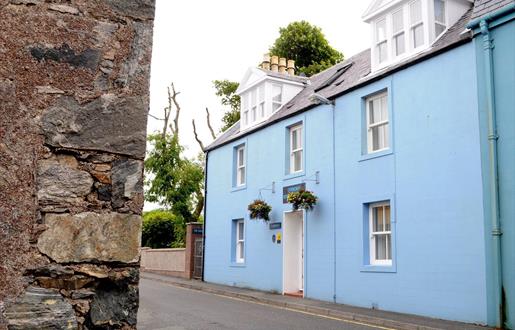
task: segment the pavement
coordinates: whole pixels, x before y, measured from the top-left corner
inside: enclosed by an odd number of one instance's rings
[[[357,307],[320,301],[311,299],[290,297],[267,292],[208,283],[146,272],[142,272],[140,284],[140,311],[138,315],[138,329],[174,329],[299,329],[362,329],[449,330],[485,330],[490,328],[475,325]]]

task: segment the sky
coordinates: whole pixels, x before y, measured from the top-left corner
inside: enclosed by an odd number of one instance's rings
[[[152,53],[150,96],[150,113],[155,116],[162,117],[163,109],[167,104],[167,87],[173,82],[180,94],[177,98],[181,107],[180,128],[180,138],[186,149],[185,153],[189,157],[194,157],[201,151],[193,136],[191,121],[194,117],[200,136],[206,146],[212,141],[205,120],[205,107],[210,108],[211,122],[216,132],[220,131],[222,116],[225,110],[215,95],[212,81],[226,79],[239,82],[243,76],[248,67],[257,65],[279,35],[279,29],[294,21],[305,20],[321,28],[331,46],[342,52],[347,58],[369,47],[370,39],[370,29],[368,24],[362,22],[361,17],[371,0],[354,1],[346,0],[285,0],[281,1],[265,0],[258,1],[230,0],[199,1],[187,0],[179,1],[165,0],[157,0]],[[162,123],[149,117],[148,126],[148,133],[161,129]]]

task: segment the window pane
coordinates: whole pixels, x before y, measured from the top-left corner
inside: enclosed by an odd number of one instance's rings
[[[385,221],[385,231],[390,231],[391,229],[390,212],[390,206],[388,205],[384,207]]]
[[[387,98],[386,96],[382,96],[379,100],[381,111],[381,121],[384,121],[388,120],[387,105]]]
[[[377,21],[376,26],[376,42],[382,41],[386,39],[386,23],[385,19],[380,19],[382,20]]]
[[[435,21],[437,21],[441,23],[445,23],[445,5],[444,1],[440,0],[434,0],[434,9]]]
[[[372,150],[376,150],[380,149],[380,145],[379,128],[381,127],[373,127],[372,130]]]
[[[293,167],[294,172],[301,171],[302,169],[302,150],[300,150],[295,152],[294,151],[293,155],[294,169]]]
[[[245,184],[245,167],[243,167],[238,169],[238,181],[239,185],[241,185]]]
[[[282,86],[278,85],[273,85],[272,88],[272,101],[281,103],[282,101]]]
[[[239,148],[238,151],[238,166],[240,166],[244,165],[244,148]]]
[[[413,43],[413,47],[416,48],[422,45],[423,45],[424,41],[423,28],[423,24],[419,24],[421,25],[418,25],[412,29]]]
[[[264,97],[265,91],[264,86],[260,86],[258,92],[259,90],[259,102],[260,102],[264,101]]]
[[[263,117],[265,116],[265,112],[264,103],[262,103],[259,105],[260,109],[260,116]]]
[[[405,38],[404,33],[401,33],[395,37],[394,36],[395,54],[397,57],[405,52]]]
[[[257,98],[256,100],[257,94],[256,96],[256,91],[254,88],[251,92],[251,106],[255,106],[257,103]]]
[[[410,20],[411,24],[414,24],[422,20],[422,12],[421,1],[419,0],[418,1],[412,2],[410,5]]]
[[[393,28],[393,32],[394,34],[399,32],[403,30],[403,11],[401,10],[398,11],[392,14],[392,18],[393,22],[392,21]]]
[[[381,126],[382,130],[382,139],[383,143],[382,146],[380,146],[381,149],[389,147],[389,128],[388,124],[386,124]]]
[[[244,254],[244,242],[239,242],[238,245],[238,259],[243,260]]]
[[[252,122],[256,121],[256,117],[257,113],[256,115],[257,109],[255,105],[252,109]]]
[[[238,222],[238,240],[243,240],[244,238],[244,223],[242,222]]]
[[[244,125],[247,125],[248,123],[248,111],[244,111],[243,121]]]
[[[375,255],[377,260],[386,260],[387,258],[387,242],[386,235],[375,235]]]
[[[378,62],[381,63],[387,60],[387,42],[385,41],[377,45],[378,49]]]
[[[445,28],[445,26],[437,23],[435,23],[435,36],[437,36],[437,37],[442,33],[444,32]]]
[[[383,211],[383,208],[381,207],[374,207],[373,210],[373,231],[376,232],[380,231],[384,231]]]

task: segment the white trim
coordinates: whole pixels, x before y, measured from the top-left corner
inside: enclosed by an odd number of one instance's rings
[[[369,204],[369,224],[370,242],[369,246],[370,258],[370,265],[392,265],[392,244],[391,240],[392,236],[391,213],[391,207],[389,201],[385,202],[381,202]],[[378,260],[375,253],[376,249],[376,237],[385,235],[386,243],[386,255],[390,259],[382,259]],[[383,207],[383,231],[374,231],[373,228],[374,219],[374,215],[373,209]],[[390,216],[390,230],[385,230],[386,214],[386,206],[390,207],[389,208]]]
[[[242,186],[246,184],[246,155],[245,144],[238,147],[237,146],[236,153],[236,186]],[[243,159],[240,158],[240,151],[242,151],[242,155]],[[241,175],[240,172],[244,172]]]
[[[289,128],[289,133],[290,143],[289,147],[290,157],[290,174],[298,173],[303,171],[303,163],[304,159],[303,150],[303,124],[298,124]],[[300,152],[300,169],[295,170],[295,154]],[[297,139],[297,143],[298,145],[296,149],[293,148],[293,136],[295,132],[299,132]]]
[[[390,116],[388,104],[388,92],[382,92],[382,93],[365,98],[366,106],[365,104],[366,118],[367,140],[367,153],[369,154],[389,149],[390,147]],[[381,99],[385,97],[386,103],[386,113],[387,119],[378,122],[370,123],[370,102],[373,102],[375,100]],[[388,133],[387,141],[383,141],[385,147],[377,149],[373,149],[373,128],[381,126],[386,126]]]
[[[235,238],[236,242],[235,247],[236,248],[235,255],[235,259],[236,263],[244,263],[245,259],[245,223],[243,219],[239,220],[237,220],[235,224],[236,225]],[[240,224],[242,224],[242,237],[240,240]],[[240,246],[242,246],[242,249],[240,249]],[[241,255],[240,253],[241,250]]]

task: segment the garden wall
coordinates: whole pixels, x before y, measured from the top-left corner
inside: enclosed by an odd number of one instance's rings
[[[120,328],[135,329],[138,304],[139,252],[143,195],[143,160],[145,155],[146,123],[149,101],[149,78],[154,10],[154,0],[125,1],[121,0],[86,1],[0,0],[0,134],[0,329]]]

